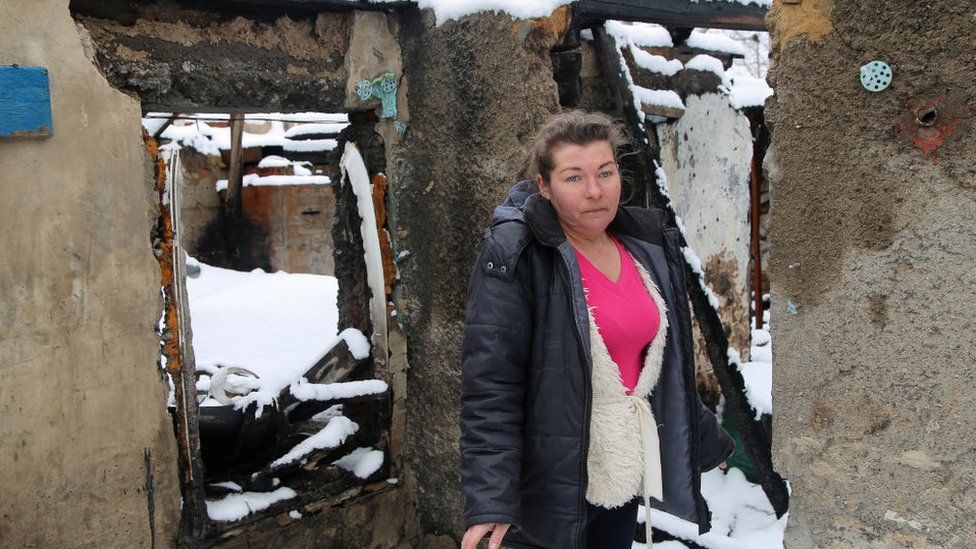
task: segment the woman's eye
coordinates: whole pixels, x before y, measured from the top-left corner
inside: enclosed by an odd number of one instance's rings
[[[575,182],[580,180],[580,176],[578,175],[570,175],[572,176],[568,176],[566,180],[568,181]]]
[[[601,172],[600,176],[606,178],[612,176],[613,171],[607,170],[602,172]]]

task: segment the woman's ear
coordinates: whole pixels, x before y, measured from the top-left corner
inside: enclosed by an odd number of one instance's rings
[[[544,183],[541,174],[536,174],[536,183],[539,190],[540,195],[544,198],[548,200],[549,198],[549,192]]]

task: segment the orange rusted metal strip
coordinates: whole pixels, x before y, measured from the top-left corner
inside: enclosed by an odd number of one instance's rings
[[[164,299],[162,352],[166,359],[166,368],[173,381],[175,402],[174,425],[178,446],[178,456],[183,502],[179,539],[185,545],[201,539],[206,535],[208,521],[204,497],[197,417],[195,381],[192,371],[186,371],[181,350],[179,300],[177,293],[175,256],[174,252],[175,236],[170,202],[166,197],[166,165],[159,153],[158,142],[145,132],[143,136],[146,149],[153,161],[154,173],[154,189],[158,195],[159,216],[153,234],[154,253],[160,265],[161,279]]]

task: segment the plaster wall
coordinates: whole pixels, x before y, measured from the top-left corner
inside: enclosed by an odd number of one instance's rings
[[[167,388],[158,368],[159,342],[154,330],[161,312],[159,267],[151,250],[150,230],[155,221],[151,171],[143,144],[138,101],[111,88],[87,57],[66,0],[0,3],[0,58],[4,64],[47,66],[50,76],[54,136],[48,140],[0,141],[0,293],[0,429],[0,545],[7,547],[144,547],[169,545],[176,535],[179,505],[176,447],[171,420],[165,408]]]
[[[777,92],[767,105],[776,162],[771,162],[770,267],[774,353],[774,453],[777,469],[792,481],[792,495],[787,547],[976,547],[976,419],[973,377],[976,294],[976,131],[970,123],[976,89],[976,52],[971,41],[976,2],[940,0],[917,2],[853,0],[804,0],[799,6],[776,3],[770,17],[777,59],[770,77]],[[911,143],[922,127],[914,122],[914,108],[928,96],[960,96],[957,108],[941,106],[933,127],[955,120],[953,134],[929,158]],[[879,93],[867,92],[858,81],[858,67],[877,58],[893,66],[893,85]],[[907,132],[894,130],[907,121]]]
[[[676,214],[681,217],[688,243],[701,260],[706,282],[720,301],[719,313],[726,328],[730,345],[741,352],[743,359],[748,357],[750,339],[749,300],[751,286],[750,267],[750,172],[753,147],[749,121],[744,115],[729,106],[727,96],[719,93],[686,96],[686,112],[672,123],[657,125],[661,163],[667,177],[669,194]],[[709,369],[704,349],[704,339],[696,343],[697,363]]]

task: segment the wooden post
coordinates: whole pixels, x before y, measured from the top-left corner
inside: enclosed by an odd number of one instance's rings
[[[244,122],[244,115],[240,113],[231,114],[231,141],[230,162],[227,193],[227,202],[232,213],[232,217],[236,220],[243,217],[243,172],[242,167],[243,157],[242,138]]]
[[[751,206],[751,244],[753,259],[753,298],[755,321],[755,329],[761,329],[763,325],[762,272],[760,244],[760,210],[761,206],[760,191],[760,174],[761,168],[759,156],[761,153],[756,146],[756,138],[759,132],[759,124],[750,116],[754,146],[751,163],[750,184]]]

